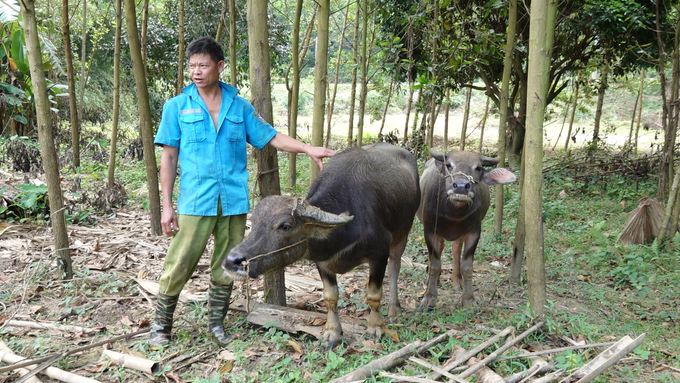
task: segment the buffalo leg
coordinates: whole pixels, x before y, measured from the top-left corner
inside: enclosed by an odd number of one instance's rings
[[[366,331],[366,335],[372,335],[379,338],[384,332],[384,326],[383,317],[380,311],[380,307],[382,296],[382,285],[385,273],[386,266],[386,257],[376,257],[385,261],[376,261],[369,263],[369,278],[366,296],[367,303],[371,309],[368,321],[368,327]]]
[[[460,273],[462,278],[463,286],[462,284],[463,290],[461,300],[462,306],[467,307],[471,306],[473,304],[474,298],[472,283],[473,273],[473,266],[474,254],[480,237],[479,230],[474,233],[468,234],[465,238],[465,246],[462,258],[460,264]]]
[[[452,247],[453,269],[451,278],[454,289],[463,289],[463,278],[461,274],[460,261],[463,244],[463,238],[460,238],[452,242]]]
[[[342,342],[342,330],[337,306],[339,295],[336,275],[333,273],[324,272],[319,267],[318,270],[322,280],[324,289],[323,288],[324,299],[327,309],[327,320],[323,337],[328,341],[328,350],[332,349]]]
[[[403,240],[390,250],[389,260],[388,264],[389,270],[390,296],[388,310],[388,317],[392,318],[400,314],[402,311],[398,296],[398,277],[400,272],[401,262],[401,257],[404,251],[408,239],[406,236]]]
[[[440,274],[441,274],[441,256],[444,246],[444,239],[433,234],[426,234],[426,242],[429,254],[428,279],[426,287],[426,291],[421,301],[419,311],[427,310],[429,311],[433,309],[438,295],[437,286]]]

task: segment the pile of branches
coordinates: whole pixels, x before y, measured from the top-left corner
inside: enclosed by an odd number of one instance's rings
[[[661,153],[636,155],[629,151],[613,151],[599,150],[594,152],[585,151],[567,153],[555,158],[556,163],[543,169],[544,174],[557,173],[563,177],[570,177],[576,181],[587,183],[606,182],[614,176],[629,178],[638,181],[658,176]]]

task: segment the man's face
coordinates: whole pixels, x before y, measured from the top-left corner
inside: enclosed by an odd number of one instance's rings
[[[189,59],[189,73],[193,82],[200,88],[205,88],[213,86],[218,82],[220,74],[224,67],[224,60],[216,63],[212,60],[210,54],[194,54]]]

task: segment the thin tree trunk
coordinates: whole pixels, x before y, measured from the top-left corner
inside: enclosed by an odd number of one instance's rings
[[[62,0],[62,27],[64,46],[64,52],[67,75],[69,104],[69,110],[71,130],[71,146],[74,160],[73,165],[75,167],[79,166],[79,147],[80,125],[79,111],[77,106],[74,68],[73,63],[73,57],[71,40],[70,35],[70,20],[68,12],[69,4],[69,0]],[[75,158],[78,158],[77,163]]]
[[[499,166],[505,166],[506,148],[506,142],[508,114],[510,110],[509,101],[509,85],[512,68],[513,58],[513,52],[515,44],[515,35],[517,20],[517,0],[509,0],[508,5],[508,25],[506,29],[506,42],[503,73],[501,86],[500,105],[499,107],[500,115],[498,135],[498,156],[500,159]],[[494,231],[496,235],[500,235],[502,231],[504,204],[504,191],[502,183],[495,185],[495,194]]]
[[[312,137],[311,144],[314,146],[323,146],[323,141],[324,123],[326,98],[328,83],[328,55],[329,33],[330,5],[330,0],[317,0],[318,7],[317,28],[316,51],[314,73],[314,105],[312,119]],[[320,168],[314,161],[310,161],[310,185],[318,175]]]
[[[226,15],[229,8],[228,0],[222,0],[221,7],[220,16],[218,22],[218,26],[215,39],[218,43],[221,42],[222,38],[223,38],[226,21]]]
[[[635,131],[634,146],[634,153],[637,154],[638,150],[638,144],[639,130],[641,123],[642,104],[644,91],[643,91],[645,75],[644,74],[645,70],[643,69],[642,68],[640,91],[640,106],[637,111],[637,122]]]
[[[339,75],[341,67],[341,63],[342,53],[347,25],[350,5],[353,0],[348,0],[343,18],[343,24],[339,41],[339,45],[336,59],[336,63],[333,92],[330,98],[330,102],[327,113],[327,124],[326,141],[325,146],[330,148],[332,117],[334,110],[334,106],[338,88]]]
[[[513,242],[513,248],[511,260],[510,282],[520,284],[521,280],[521,276],[525,246],[526,233],[525,218],[525,209],[526,201],[524,197],[525,164],[525,160],[521,160],[519,180],[518,195],[520,202],[518,210],[518,215],[516,220],[515,239]]]
[[[81,55],[80,60],[81,64],[80,69],[80,80],[78,102],[78,110],[79,120],[82,124],[83,118],[83,111],[82,113],[84,98],[84,93],[86,82],[86,65],[87,35],[87,0],[83,0],[82,17],[81,46]],[[80,166],[80,156],[79,149],[80,131],[72,132],[73,160],[73,165],[75,169]]]
[[[665,74],[665,66],[668,60],[667,54],[665,50],[662,37],[662,33],[666,33],[661,29],[660,14],[660,1],[655,1],[655,16],[657,43],[658,52],[657,71],[659,78],[661,98],[662,98],[662,114],[661,118],[662,124],[662,129],[664,133],[664,144],[662,152],[662,156],[660,162],[660,173],[658,182],[657,195],[659,200],[664,200],[666,198],[670,181],[669,171],[673,156],[673,147],[670,142],[671,133],[668,125],[669,105],[667,98],[667,80]]]
[[[482,153],[483,146],[483,142],[485,126],[488,114],[489,108],[490,97],[487,96],[485,108],[484,113],[481,124],[480,135],[478,153]]]
[[[50,212],[50,220],[54,236],[54,251],[58,258],[57,266],[63,279],[72,279],[73,273],[62,196],[58,159],[53,137],[50,107],[38,34],[35,11],[35,2],[31,0],[24,0],[20,2],[21,6],[22,25],[25,37],[31,78],[34,94],[39,142],[48,191]]]
[[[162,235],[162,229],[160,223],[160,199],[158,181],[158,171],[153,140],[153,131],[151,114],[150,109],[148,88],[145,67],[144,69],[137,26],[135,4],[134,0],[125,0],[125,9],[127,33],[131,56],[133,64],[133,69],[137,91],[140,130],[143,146],[144,159],[146,170],[146,175],[149,192],[149,203],[151,230],[153,235]]]
[[[247,16],[251,90],[254,106],[265,120],[273,125],[273,110],[271,96],[271,61],[269,51],[269,33],[267,19],[267,0],[247,0]],[[278,166],[278,160],[276,150],[270,144],[257,153],[258,173],[258,183],[262,197],[280,194],[280,188]],[[286,302],[285,291],[285,279],[283,270],[280,270],[264,274],[265,302],[285,306]]]
[[[607,88],[608,77],[609,67],[608,60],[605,56],[601,69],[600,77],[600,81],[598,87],[598,97],[596,105],[595,117],[593,135],[592,141],[595,146],[599,141],[599,137],[603,106],[605,93]]]
[[[293,28],[292,43],[292,68],[293,82],[291,92],[291,98],[289,108],[289,122],[288,133],[290,137],[297,138],[297,122],[299,103],[300,71],[300,54],[299,43],[300,25],[303,2],[302,0],[297,0],[296,5],[295,16]],[[297,163],[296,165],[296,153],[289,153],[289,185],[292,189],[296,184]]]
[[[528,102],[527,124],[524,193],[523,198],[526,198],[525,213],[527,265],[527,278],[529,285],[529,296],[530,308],[535,315],[540,316],[545,312],[545,306],[547,302],[545,272],[544,241],[542,211],[542,169],[543,147],[543,123],[549,83],[548,79],[552,49],[552,35],[554,31],[555,15],[557,0],[534,0],[531,5],[531,12],[528,65]]]
[[[113,81],[113,118],[110,142],[110,148],[107,183],[109,188],[113,188],[116,163],[117,141],[120,103],[120,63],[121,43],[122,21],[122,7],[121,0],[116,0],[115,4],[116,20],[116,25],[114,43]]]
[[[450,103],[450,88],[447,88],[446,93],[445,117],[444,128],[444,150],[447,151],[448,149],[448,139],[449,125]]]
[[[382,136],[382,134],[384,127],[386,119],[386,117],[389,107],[393,90],[394,84],[395,81],[398,76],[399,75],[392,75],[390,81],[390,85],[388,91],[387,99],[383,110],[380,129],[379,130],[379,136]]]
[[[141,37],[140,35],[141,43],[141,48],[142,58],[145,70],[146,70],[147,66],[148,59],[147,52],[147,32],[148,28],[149,6],[149,0],[143,0],[141,27]]]
[[[408,61],[407,76],[409,88],[409,95],[407,103],[407,107],[405,119],[404,132],[404,142],[408,142],[408,131],[409,119],[412,107],[413,102],[414,88],[414,82],[412,78],[413,64],[412,58],[413,58],[414,41],[413,30],[413,26],[411,22],[409,22],[408,37],[408,49],[407,53]]]
[[[236,88],[237,82],[237,62],[236,41],[237,37],[236,32],[236,26],[237,16],[236,11],[235,0],[228,0],[229,4],[229,53],[230,75],[230,84]]]
[[[359,108],[359,115],[357,127],[357,145],[362,147],[364,121],[368,89],[368,40],[368,0],[360,0],[362,11],[362,40],[360,61],[361,75],[361,84]]]
[[[361,8],[357,0],[355,15],[355,22],[353,46],[353,54],[354,64],[352,70],[349,114],[347,146],[350,147],[353,145],[353,135],[354,119],[356,103],[356,90],[358,75],[358,69],[360,60],[359,57],[359,31],[360,33],[359,23],[361,12]]]
[[[640,77],[641,79],[639,89],[634,105],[629,132],[628,140],[627,141],[628,145],[632,146],[633,140],[633,135],[635,122],[638,112],[637,111],[639,105],[641,109],[642,95],[644,83],[644,68],[642,68],[640,72]]]
[[[432,26],[433,30],[432,37],[432,61],[431,63],[433,84],[437,84],[437,77],[438,73],[436,68],[437,64],[438,38],[439,20],[439,0],[433,0],[433,19]],[[428,127],[427,138],[426,143],[429,148],[433,148],[436,103],[436,87],[432,85],[432,91],[430,115],[430,123]]]
[[[175,94],[179,95],[184,87],[184,73],[185,51],[184,24],[184,5],[185,0],[178,0],[178,64],[176,84]]]
[[[462,124],[460,140],[460,150],[463,151],[465,150],[466,139],[469,114],[471,99],[472,87],[470,86],[467,90],[464,110],[464,114]]]
[[[575,117],[575,112],[578,105],[578,98],[580,82],[580,75],[576,80],[576,84],[574,92],[571,112],[569,125],[568,126],[568,131],[564,147],[565,153],[568,149],[568,145],[571,139],[572,130]]]
[[[662,223],[658,240],[662,242],[667,238],[671,238],[677,230],[677,222],[674,222],[674,225],[669,225],[673,216],[673,211],[677,209],[676,205],[680,205],[676,199],[678,192],[678,185],[680,181],[680,166],[677,172],[675,173],[670,191],[668,200],[666,205],[664,217]],[[675,226],[674,230],[669,226]]]

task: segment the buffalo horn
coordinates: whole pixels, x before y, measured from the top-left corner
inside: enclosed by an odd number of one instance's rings
[[[482,163],[483,166],[492,166],[497,165],[500,161],[500,157],[496,157],[480,156]]]
[[[350,215],[342,214],[339,215],[327,212],[319,208],[303,202],[298,204],[295,212],[306,221],[310,220],[316,224],[327,226],[337,226],[346,224],[351,221],[354,217]]]
[[[430,149],[430,153],[432,157],[436,159],[437,161],[444,162],[444,158],[446,154],[445,152],[440,152],[433,149]]]

